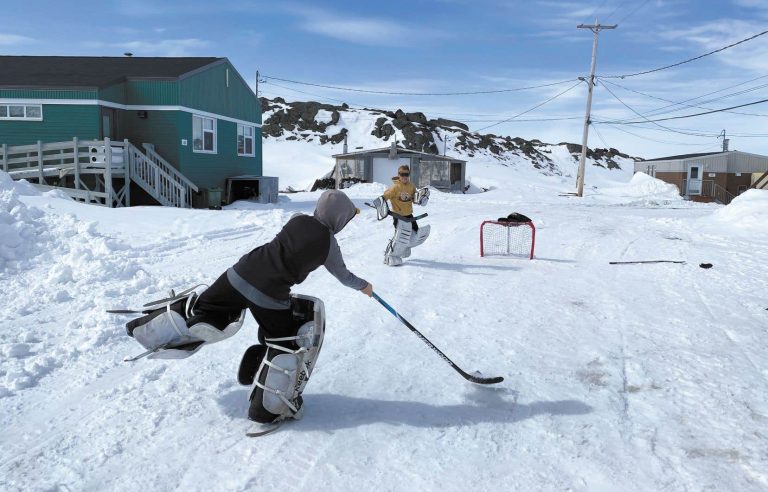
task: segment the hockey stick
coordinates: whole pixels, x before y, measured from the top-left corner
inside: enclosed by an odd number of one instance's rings
[[[386,302],[373,291],[372,296],[407,327],[418,337],[432,349],[445,361],[464,378],[469,381],[479,384],[494,384],[502,382],[505,378],[501,377],[494,377],[486,378],[486,377],[470,375],[460,368],[413,326]]]
[[[641,264],[664,263],[670,263],[685,264],[685,261],[671,260],[644,260],[640,261],[612,261],[608,263],[614,265],[619,264]]]
[[[429,215],[425,213],[419,215],[415,217],[405,217],[399,214],[395,213],[389,210],[387,215],[403,221],[408,222],[413,222],[421,219]],[[364,202],[364,204],[372,208],[376,209],[376,207],[368,202]]]

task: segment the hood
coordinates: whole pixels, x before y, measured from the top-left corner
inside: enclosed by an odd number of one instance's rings
[[[328,190],[322,194],[317,203],[314,213],[314,217],[329,228],[335,234],[341,231],[346,225],[358,212],[358,210],[346,194],[338,190]]]

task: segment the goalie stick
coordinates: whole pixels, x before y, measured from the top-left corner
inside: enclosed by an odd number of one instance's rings
[[[421,219],[428,216],[428,213],[424,213],[414,217],[406,217],[391,211],[388,211],[388,215],[403,221],[408,222],[413,222]],[[364,202],[364,204],[372,208],[376,209],[376,207],[368,202]]]
[[[433,350],[456,371],[467,380],[474,383],[487,385],[500,383],[505,379],[502,377],[486,377],[469,374],[460,368],[413,326],[406,320],[393,308],[373,291],[372,296],[392,314]]]

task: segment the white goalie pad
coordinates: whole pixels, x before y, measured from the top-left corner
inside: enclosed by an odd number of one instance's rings
[[[412,228],[412,224],[403,220],[399,220],[393,237],[391,241],[391,256],[402,257],[410,247],[413,234]]]
[[[324,335],[325,316],[323,302],[316,298],[302,295],[292,295],[291,302],[294,319],[301,324],[294,336],[279,338],[265,338],[266,346],[254,345],[247,350],[242,359],[238,379],[241,384],[251,385],[249,419],[263,423],[273,422],[289,418],[300,419],[303,413],[302,400],[301,396],[311,375],[321,348]]]
[[[374,208],[376,209],[377,215],[377,220],[382,220],[386,218],[389,214],[389,208],[388,204],[386,200],[382,195],[373,201]]]
[[[221,330],[207,323],[199,323],[187,328],[187,319],[192,316],[194,304],[198,297],[198,291],[192,291],[182,296],[170,299],[161,304],[153,304],[145,315],[132,321],[127,324],[128,332],[134,338],[146,349],[153,352],[147,358],[154,359],[174,359],[185,358],[197,352],[203,345],[220,341],[230,337],[237,333],[244,322],[246,310],[242,310],[238,317]]]
[[[418,246],[424,243],[428,237],[430,233],[430,224],[425,226],[421,226],[417,232],[412,234],[410,240],[410,248]]]
[[[414,199],[414,203],[415,203],[421,206],[426,206],[429,200],[430,192],[429,188],[425,187],[417,190]]]

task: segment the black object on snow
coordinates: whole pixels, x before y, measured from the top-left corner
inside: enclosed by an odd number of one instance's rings
[[[712,268],[713,265],[710,263],[701,263],[699,266],[702,268],[707,269]]]
[[[497,219],[498,222],[511,222],[520,223],[531,222],[531,219],[524,215],[516,212],[512,212],[506,217],[502,217]]]

